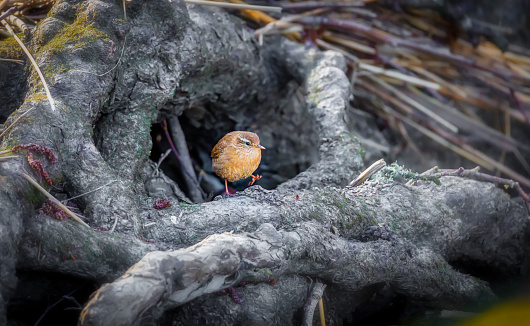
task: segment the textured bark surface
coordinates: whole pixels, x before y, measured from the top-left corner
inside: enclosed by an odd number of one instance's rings
[[[19,175],[21,170],[31,171],[23,152],[19,157],[0,162],[0,324],[4,324],[6,304],[16,287],[16,270],[52,272],[105,284],[85,307],[78,323],[85,325],[171,324],[189,325],[214,323],[280,325],[299,323],[312,279],[317,278],[328,285],[327,302],[334,302],[328,316],[337,326],[375,293],[396,293],[434,307],[451,307],[479,299],[491,300],[496,297],[486,282],[456,269],[452,265],[481,267],[499,275],[523,275],[526,267],[529,223],[525,209],[492,184],[450,177],[441,178],[440,182],[422,181],[393,166],[377,179],[356,188],[345,187],[362,169],[362,146],[349,129],[347,110],[352,95],[342,56],[334,53],[323,53],[274,37],[260,48],[242,22],[219,9],[184,5],[179,1],[127,2],[127,21],[122,20],[121,3],[94,1],[59,1],[34,33],[30,43],[40,65],[45,66],[58,109],[52,112],[34,72],[28,76],[28,90],[23,103],[6,121],[6,127],[27,111],[34,109],[0,140],[2,150],[18,144],[35,143],[53,149],[59,159],[57,165],[41,160],[55,184],[51,191],[61,198],[90,193],[75,200],[92,230],[71,221],[57,221],[35,211],[45,199]],[[182,128],[190,145],[208,151],[223,134],[236,128],[256,131],[266,149],[262,164],[265,180],[257,182],[273,190],[254,186],[232,198],[218,197],[202,204],[190,204],[177,184],[155,168],[149,158],[151,125],[166,117],[187,115]],[[238,304],[218,291],[236,286],[243,303]],[[172,206],[162,210],[153,209],[154,200],[166,196],[172,199]],[[208,156],[201,167],[208,172]],[[262,283],[275,279],[277,284]]]
[[[200,240],[210,227],[218,232],[232,230],[241,235],[224,233],[212,236],[192,247],[171,252],[152,252],[117,280],[99,291],[98,295],[85,310],[87,315],[81,324],[128,323],[148,307],[172,308],[204,294],[215,292],[242,282],[264,281],[294,274],[317,277],[329,283],[339,285],[343,291],[358,291],[374,284],[389,284],[398,292],[440,307],[453,307],[480,298],[485,299],[494,297],[487,284],[478,279],[454,270],[448,262],[472,262],[506,274],[518,275],[525,256],[526,231],[529,222],[525,210],[489,184],[454,178],[443,178],[440,186],[432,184],[414,186],[374,182],[357,189],[326,188],[285,193],[269,192],[259,189],[246,190],[241,196],[208,203],[178,219],[170,235],[158,238],[180,243],[186,241],[185,233],[195,229]],[[159,221],[162,230],[171,230],[171,216]],[[209,207],[218,212],[211,221]],[[234,205],[223,217],[219,215],[229,206]],[[256,231],[244,234],[264,222]],[[122,317],[114,311],[125,311]]]

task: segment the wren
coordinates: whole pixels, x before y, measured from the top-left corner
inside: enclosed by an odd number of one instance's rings
[[[227,181],[232,182],[252,176],[252,181],[248,184],[251,185],[262,177],[258,175],[252,175],[259,165],[261,160],[261,150],[266,148],[260,145],[260,140],[257,134],[251,132],[241,131],[234,131],[225,135],[214,147],[211,152],[213,169],[217,175],[225,180],[225,190],[227,195],[230,196],[227,186]]]

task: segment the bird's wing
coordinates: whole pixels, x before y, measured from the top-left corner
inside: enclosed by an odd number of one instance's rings
[[[211,152],[211,157],[214,159],[218,159],[222,153],[224,148],[226,147],[226,141],[225,139],[221,139],[214,147]]]

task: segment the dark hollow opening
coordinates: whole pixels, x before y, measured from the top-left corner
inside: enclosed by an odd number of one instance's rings
[[[184,133],[187,145],[196,175],[209,199],[224,192],[224,180],[216,175],[213,170],[210,153],[215,144],[227,133],[236,130],[250,131],[259,135],[261,144],[267,148],[262,151],[261,164],[255,173],[264,176],[256,184],[266,189],[274,189],[280,184],[292,178],[319,160],[318,147],[318,141],[313,116],[307,112],[304,98],[301,94],[299,85],[293,81],[287,85],[281,99],[276,107],[264,109],[258,106],[249,108],[243,112],[222,112],[213,104],[194,107],[185,111],[179,118],[179,122]],[[187,187],[183,177],[183,166],[172,152],[161,164],[161,168],[166,175],[178,183],[180,188],[187,192]],[[153,146],[150,157],[155,163],[171,147],[160,123],[152,127],[152,134]],[[249,178],[228,184],[239,192],[248,187]]]
[[[76,324],[83,305],[87,302],[89,295],[99,287],[99,284],[86,280],[61,274],[38,271],[18,271],[17,274],[18,279],[17,286],[14,296],[10,299],[7,308],[7,314],[8,320],[17,321],[19,325],[37,325],[41,326],[50,325],[74,325]]]

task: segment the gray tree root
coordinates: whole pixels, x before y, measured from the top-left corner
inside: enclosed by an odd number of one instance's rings
[[[208,234],[220,229],[234,229],[238,234],[225,233],[209,236],[203,241],[186,249],[164,252],[151,252],[116,281],[102,288],[86,308],[82,324],[128,323],[139,320],[143,312],[155,319],[165,310],[178,306],[200,296],[248,281],[263,281],[293,275],[316,277],[331,285],[339,285],[342,291],[360,291],[375,284],[388,283],[398,292],[414,298],[429,301],[432,306],[451,307],[472,300],[494,297],[487,284],[476,278],[455,271],[448,262],[472,262],[501,269],[505,273],[517,274],[525,255],[526,231],[529,223],[524,208],[512,201],[498,189],[489,184],[452,177],[443,177],[439,186],[433,183],[413,186],[396,183],[371,182],[355,189],[324,188],[287,193],[267,192],[256,187],[239,196],[202,204],[194,211],[189,211],[174,225],[162,216],[158,221],[160,229],[174,228],[177,235],[192,232]],[[103,232],[95,232],[94,243],[109,243],[98,262],[89,256],[94,249],[83,247],[88,235],[84,229],[67,223],[42,220],[28,230],[21,243],[21,268],[28,268],[22,262],[33,262],[32,269],[52,270],[62,266],[62,273],[78,275],[94,267],[94,275],[85,272],[85,276],[96,277],[100,261],[112,261],[117,253],[123,263],[113,269],[124,271],[128,262],[133,261],[145,250],[153,250],[152,244],[135,244],[133,251],[125,238],[117,239]],[[50,232],[67,234],[65,227],[72,234],[56,246],[60,248],[76,248],[76,260],[65,263],[58,254],[36,259],[40,242],[46,242]],[[219,210],[220,204],[230,208],[232,217],[215,218],[210,210]],[[197,240],[174,235],[172,242],[182,247]],[[306,297],[283,301],[285,305],[300,309]],[[259,300],[250,303],[247,298],[242,305],[259,306]],[[223,307],[236,304],[222,299]],[[255,232],[255,223],[264,222]],[[169,221],[175,212],[167,211]],[[167,247],[169,242],[154,245]],[[260,211],[255,208],[260,204],[264,206]],[[219,300],[216,295],[210,300]]]
[[[450,177],[404,184],[389,177],[401,171],[390,166],[375,180],[355,188],[345,187],[362,170],[362,149],[357,138],[349,133],[345,111],[352,96],[342,56],[334,53],[320,53],[276,37],[261,49],[241,22],[219,9],[185,5],[177,1],[127,2],[127,21],[122,21],[121,2],[91,0],[87,1],[58,1],[47,18],[38,26],[31,41],[37,61],[53,70],[47,74],[58,109],[52,112],[34,73],[29,76],[29,88],[22,106],[7,119],[6,126],[33,108],[1,141],[2,150],[20,144],[35,143],[53,149],[59,161],[53,165],[42,159],[58,194],[71,197],[88,193],[77,201],[92,230],[70,221],[55,221],[34,211],[44,200],[19,174],[21,170],[31,171],[24,155],[0,162],[0,325],[5,319],[5,305],[15,286],[15,269],[49,271],[109,283],[101,288],[82,311],[80,325],[170,324],[191,325],[222,319],[227,323],[292,324],[305,303],[311,276],[327,283],[331,299],[338,303],[343,296],[354,297],[385,285],[402,294],[437,307],[449,307],[473,300],[496,298],[486,282],[452,268],[451,263],[471,263],[505,275],[519,275],[527,255],[529,221],[525,209],[492,184]],[[177,116],[196,104],[209,104],[202,126],[216,137],[232,128],[254,126],[261,138],[274,144],[266,153],[276,158],[262,164],[275,169],[311,163],[310,167],[271,191],[255,185],[234,197],[194,205],[173,201],[170,207],[157,211],[149,194],[168,193],[185,198],[176,184],[161,174],[155,179],[148,158],[151,147],[150,125],[172,115]],[[246,287],[236,287],[244,296],[240,306],[218,291],[244,283]],[[335,308],[337,321],[356,306],[349,302]],[[278,107],[287,102],[281,114],[294,117],[289,121],[279,118]],[[277,280],[276,286],[259,282]]]

